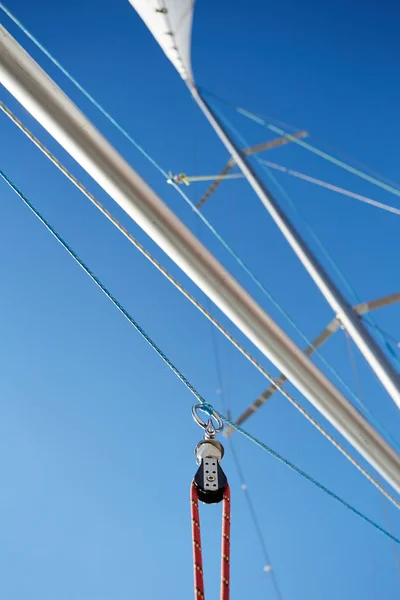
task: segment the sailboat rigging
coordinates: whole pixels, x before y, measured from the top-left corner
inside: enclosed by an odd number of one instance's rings
[[[269,382],[269,386],[236,419],[215,409],[124,308],[40,214],[16,184],[1,170],[0,175],[104,292],[197,399],[199,408],[226,425],[224,435],[229,438],[237,431],[389,537],[396,544],[400,543],[396,536],[285,458],[256,436],[243,429],[241,425],[278,391],[370,481],[396,508],[400,508],[400,453],[366,408],[357,409],[339,384],[335,384],[310,358],[341,328],[352,340],[394,404],[400,409],[400,378],[395,366],[374,337],[374,324],[367,321],[366,314],[400,302],[399,292],[357,304],[348,300],[272,194],[250,161],[251,155],[268,167],[396,214],[400,214],[397,208],[307,174],[258,157],[260,153],[301,142],[310,135],[305,129],[290,133],[276,127],[279,137],[252,145],[238,141],[210,99],[210,95],[197,85],[191,63],[191,40],[194,9],[194,0],[128,0],[132,5],[182,79],[192,97],[227,150],[228,160],[222,171],[214,175],[166,171],[156,165],[160,172],[204,221],[208,222],[201,212],[217,189],[239,179],[246,180],[333,311],[333,318],[318,336],[301,348],[191,230],[124,158],[50,76],[4,27],[0,24],[0,83],[84,170],[208,298],[239,331],[278,371],[274,376],[181,283],[131,234],[30,130],[5,103],[0,102],[0,109],[35,145],[100,211],[225,337]],[[223,502],[223,526],[221,599],[229,599],[230,528],[230,490],[220,466],[223,450],[221,444],[214,439],[216,433],[211,420],[204,424],[205,438],[196,449],[199,468],[195,476],[191,494],[195,576],[195,598],[204,600],[204,594],[198,501],[206,501],[214,491]],[[288,392],[283,387],[289,381],[346,441],[344,445]],[[185,188],[197,182],[210,182],[195,204],[186,196]],[[247,267],[235,253],[230,254],[245,271]],[[385,483],[371,475],[369,467],[373,468]],[[264,572],[270,573],[272,568],[267,559]],[[361,455],[361,462],[351,454],[353,449]],[[275,581],[275,592],[280,599],[279,587]],[[386,489],[387,484],[393,488],[395,495]],[[210,492],[209,485],[219,488]],[[227,247],[221,235],[218,239]],[[126,132],[121,131],[136,145]]]

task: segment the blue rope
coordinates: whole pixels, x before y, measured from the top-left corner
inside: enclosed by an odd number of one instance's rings
[[[168,179],[168,175],[154,160],[129,134],[103,107],[62,65],[39,41],[11,12],[1,1],[0,4],[0,8],[18,27],[43,53],[67,78],[112,124],[116,127],[143,156],[161,173]]]
[[[134,139],[104,108],[61,64],[13,14],[0,1],[0,7],[5,13],[21,30],[46,56],[81,92],[125,137],[158,171],[166,180],[170,180],[171,184],[184,200],[221,244],[263,293],[294,329],[307,345],[313,347],[315,353],[334,376],[355,399],[359,401],[356,395],[343,380],[337,372],[315,347],[312,343],[290,316],[258,278],[246,264],[217,231],[179,186],[171,179],[168,174]]]
[[[200,403],[205,404],[205,400],[180,371],[175,366],[128,312],[111,293],[76,253],[41,214],[21,191],[1,169],[0,176],[20,198],[39,220],[94,282],[114,305],[140,334],[152,348],[182,382],[187,387]]]
[[[17,195],[38,219],[100,289],[165,363],[202,405],[203,409],[210,415],[216,414],[227,424],[232,427],[248,439],[321,490],[395,542],[400,545],[400,540],[326,487],[272,449],[213,408],[211,404],[207,403],[203,397],[138,323],[111,293],[79,256],[34,206],[23,193],[1,169],[0,176]]]
[[[375,522],[332,491],[285,458],[266,444],[255,437],[238,425],[217,411],[215,412],[226,424],[234,429],[250,441],[282,463],[287,467],[311,483],[326,494],[341,504],[349,510],[398,544],[400,544],[400,539],[394,536]]]
[[[232,104],[202,89],[202,93],[209,97],[213,97],[233,107],[237,112],[275,132],[288,137],[293,142],[315,153],[322,158],[331,162],[368,181],[377,185],[388,191],[400,196],[400,191],[395,188],[382,183],[375,179],[321,151],[317,148],[295,137],[286,131],[269,123],[263,119],[246,110]],[[344,285],[352,297],[355,303],[360,303],[361,301],[355,289],[341,270],[331,254],[298,208],[296,204],[276,178],[269,167],[261,161],[256,154],[254,158],[277,188],[304,224],[337,275]],[[390,342],[387,338],[380,330],[372,316],[364,319],[369,320],[372,326],[376,328],[380,340],[386,348],[399,368],[400,368],[400,361],[395,350]],[[214,110],[237,137],[241,140],[245,147],[249,146],[245,139],[212,104]]]

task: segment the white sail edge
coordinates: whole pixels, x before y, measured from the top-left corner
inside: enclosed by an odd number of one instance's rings
[[[128,0],[141,18],[173,65],[184,80],[189,81],[193,80],[191,64],[191,40],[194,4],[194,0]]]

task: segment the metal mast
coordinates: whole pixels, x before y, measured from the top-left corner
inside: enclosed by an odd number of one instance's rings
[[[358,315],[346,300],[317,259],[313,254],[283,211],[252,168],[245,154],[241,152],[193,82],[188,80],[187,84],[196,102],[221,140],[278,227],[321,292],[336,314],[337,318],[346,329],[382,384],[400,409],[400,379],[399,375],[389,360],[363,324]]]

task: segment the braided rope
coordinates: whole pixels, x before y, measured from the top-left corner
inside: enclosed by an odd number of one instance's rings
[[[201,541],[200,521],[198,491],[194,482],[192,482],[190,491],[191,507],[192,531],[193,558],[194,576],[194,596],[195,600],[205,600],[203,567]],[[230,532],[231,512],[230,489],[228,484],[224,492],[222,510],[222,533],[221,556],[221,577],[220,600],[229,600],[230,590]]]

